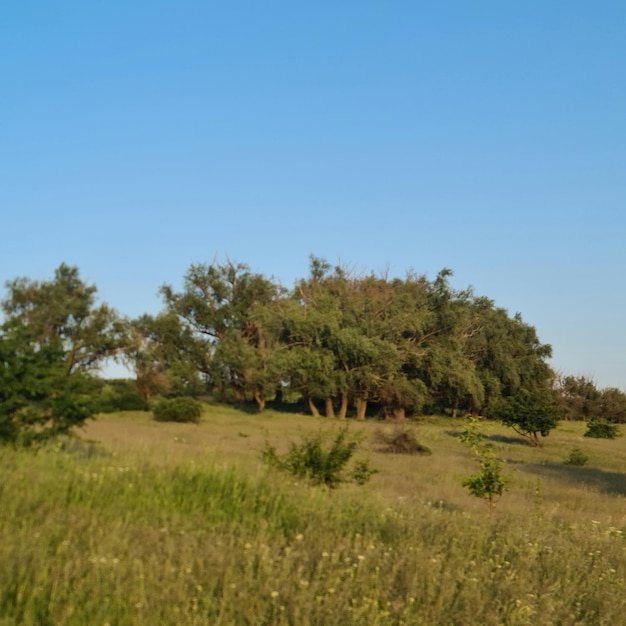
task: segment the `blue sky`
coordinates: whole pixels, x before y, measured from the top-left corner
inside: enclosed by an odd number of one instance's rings
[[[626,387],[626,246],[626,2],[431,2],[247,2],[110,0],[105,2],[22,0],[0,6],[0,213],[1,217],[0,282],[19,276],[46,279],[61,262],[77,265],[106,302],[131,317],[161,309],[158,287],[165,282],[179,288],[189,264],[228,257],[281,280],[285,287],[307,272],[309,254],[399,276],[410,268],[433,277],[444,266],[454,270],[453,287],[473,287],[536,327],[542,341],[553,345],[553,366],[567,374],[589,375],[601,386]]]

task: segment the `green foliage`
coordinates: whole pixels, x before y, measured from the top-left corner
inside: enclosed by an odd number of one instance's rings
[[[97,305],[95,300],[96,288],[81,281],[77,268],[62,264],[56,270],[53,280],[42,282],[19,278],[7,283],[8,294],[1,304],[7,319],[0,329],[0,441],[27,444],[37,443],[68,431],[74,426],[79,426],[98,409],[93,399],[96,394],[94,380],[91,375],[106,358],[114,357],[124,346],[127,340],[125,323],[105,304]]]
[[[74,426],[79,426],[96,411],[92,399],[94,380],[84,372],[77,371],[68,376],[66,366],[66,357],[60,339],[54,338],[42,345],[32,337],[31,330],[20,321],[14,319],[0,326],[0,443],[8,443],[16,445],[31,445],[67,432]]]
[[[182,327],[189,331],[181,340],[181,348],[194,355],[202,374],[208,378],[224,400],[229,389],[239,403],[245,401],[246,396],[253,398],[261,411],[284,377],[279,365],[283,362],[277,354],[282,327],[282,288],[263,275],[251,272],[249,266],[228,261],[222,264],[218,263],[191,265],[185,277],[184,291],[177,293],[169,286],[162,287],[161,291],[170,315],[178,316],[182,322]]]
[[[136,387],[147,403],[155,396],[177,396],[199,394],[206,390],[201,380],[201,373],[208,370],[206,347],[193,333],[189,325],[183,324],[175,313],[166,313],[156,316],[144,315],[130,322],[128,346],[124,352],[124,360],[134,372],[136,377]]]
[[[360,460],[355,462],[354,466],[350,474],[355,483],[359,485],[365,485],[371,478],[374,474],[378,473],[378,470],[370,466],[368,460]]]
[[[488,409],[487,413],[489,417],[500,421],[506,425],[511,427],[519,434],[527,438],[533,446],[540,446],[539,435],[546,437],[552,429],[556,427],[561,413],[558,407],[556,394],[552,390],[540,388],[533,390],[524,389],[512,396],[495,401]]]
[[[148,404],[139,392],[135,381],[120,379],[118,380],[99,380],[97,384],[98,388],[94,398],[96,411],[100,413],[110,413],[120,411],[144,411],[149,409]]]
[[[584,434],[585,437],[607,439],[614,439],[621,436],[618,424],[612,424],[604,420],[598,419],[593,419],[588,423],[587,430]]]
[[[626,423],[626,393],[616,388],[598,389],[592,380],[583,376],[579,377],[568,376],[563,378],[557,378],[555,386],[565,419],[599,420],[603,422],[620,423]]]
[[[478,419],[472,419],[461,437],[461,442],[469,446],[478,461],[480,468],[479,472],[470,476],[463,481],[462,485],[467,488],[469,493],[474,496],[485,500],[489,508],[493,510],[500,498],[507,489],[508,481],[502,474],[504,462],[495,456],[492,445],[486,441],[484,436],[481,432]]]
[[[378,429],[375,433],[375,440],[378,445],[377,451],[385,453],[415,455],[413,454],[428,455],[432,454],[431,450],[426,446],[420,443],[417,437],[417,433],[415,428],[403,426],[397,426],[390,430]]]
[[[190,397],[178,397],[180,398],[166,399],[162,400],[156,403],[152,410],[155,421],[166,422],[198,423],[203,412],[203,408],[201,403]]]
[[[465,479],[462,483],[468,490],[470,494],[476,497],[485,499],[492,510],[501,496],[507,488],[507,480],[503,477],[501,472],[503,465],[501,461],[488,455],[483,455],[480,461],[481,471]]]
[[[117,356],[126,345],[128,340],[126,324],[109,305],[96,303],[97,288],[93,285],[87,285],[80,277],[78,268],[62,264],[55,271],[53,280],[46,281],[36,281],[25,278],[18,278],[6,283],[9,295],[2,302],[2,308],[9,319],[18,320],[28,328],[33,340],[45,345],[58,339],[62,345],[68,375],[77,370],[90,371],[97,369],[104,359]]]
[[[583,467],[587,462],[589,458],[585,452],[579,448],[573,448],[569,453],[563,463],[566,465]]]
[[[284,457],[279,456],[275,448],[267,442],[262,452],[264,462],[281,470],[286,471],[298,477],[310,479],[313,484],[323,485],[333,489],[346,480],[344,470],[356,451],[359,442],[356,438],[350,437],[347,428],[339,429],[329,445],[322,433],[306,437],[298,444],[292,443],[289,451]],[[374,472],[365,461],[359,461],[353,470],[351,475],[356,484],[365,484]]]
[[[600,418],[613,423],[626,423],[626,394],[622,391],[616,388],[606,388],[601,391],[600,400],[600,407],[596,414]]]

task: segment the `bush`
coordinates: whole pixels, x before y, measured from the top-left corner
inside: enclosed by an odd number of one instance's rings
[[[566,458],[563,463],[566,465],[576,466],[583,467],[587,462],[589,457],[586,453],[579,448],[573,448],[570,452]]]
[[[587,430],[584,434],[585,437],[607,439],[614,439],[620,436],[619,428],[616,424],[612,424],[606,421],[598,419],[592,419],[588,424]]]
[[[267,464],[302,478],[309,478],[313,484],[324,485],[330,488],[335,488],[338,484],[347,480],[343,472],[355,452],[358,445],[358,439],[348,437],[347,428],[343,428],[335,436],[333,441],[328,446],[321,434],[306,438],[299,444],[292,443],[290,450],[283,458],[278,455],[275,448],[267,442],[262,454],[263,459]],[[355,466],[350,476],[357,484],[365,484],[376,470],[371,469],[366,461],[360,461]]]
[[[198,423],[202,413],[202,404],[190,397],[180,397],[178,398],[168,399],[160,401],[153,408],[153,416],[156,421],[165,422]]]
[[[400,427],[396,427],[393,431],[379,430],[375,432],[375,441],[379,444],[378,451],[383,453],[404,454],[410,454],[431,455],[431,450],[418,441],[415,429]]]

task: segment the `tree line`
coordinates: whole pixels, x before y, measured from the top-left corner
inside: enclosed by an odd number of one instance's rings
[[[535,328],[469,288],[459,291],[450,287],[451,270],[443,269],[433,280],[410,271],[402,278],[360,272],[311,256],[308,274],[288,290],[274,279],[252,271],[247,265],[228,261],[192,265],[185,274],[181,291],[165,284],[160,290],[164,305],[161,313],[129,320],[96,299],[97,288],[82,281],[78,268],[61,264],[49,282],[18,278],[8,282],[2,305],[4,320],[0,330],[0,438],[22,437],[25,423],[30,437],[41,437],[80,422],[93,411],[94,389],[103,384],[94,375],[103,361],[111,357],[125,363],[135,373],[134,387],[146,404],[156,397],[211,394],[226,402],[254,402],[260,411],[269,403],[303,403],[313,415],[365,418],[366,414],[397,418],[423,413],[480,414],[511,421],[532,437],[549,430],[559,417],[626,421],[626,395],[617,389],[599,390],[590,379],[557,376],[548,363],[552,347],[539,341]],[[519,413],[529,413],[531,426],[520,424]]]

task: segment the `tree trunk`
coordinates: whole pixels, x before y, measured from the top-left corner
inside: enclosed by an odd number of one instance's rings
[[[261,411],[265,408],[266,400],[264,399],[259,391],[254,391],[253,394],[254,400],[256,401],[259,411]]]
[[[334,411],[333,402],[331,397],[327,397],[325,400],[325,413],[326,417],[333,417],[335,416]]]
[[[220,383],[218,387],[218,391],[220,399],[221,402],[226,403],[227,399],[226,389],[225,388],[224,384]]]
[[[366,412],[367,406],[367,400],[363,398],[356,398],[355,402],[356,406],[356,419],[365,419]]]
[[[316,406],[312,398],[309,396],[307,399],[309,407],[311,414],[315,417],[319,417],[320,415],[319,411]]]
[[[458,413],[458,400],[454,402],[451,412],[451,417],[456,418]]]
[[[244,403],[245,401],[245,395],[244,390],[238,387],[233,387],[233,394],[235,403]]]
[[[341,419],[345,418],[347,414],[348,402],[348,394],[346,391],[342,391],[340,394],[341,401],[338,416]]]
[[[406,417],[406,412],[404,407],[397,407],[392,410],[392,414],[394,419],[398,421],[404,421]]]

